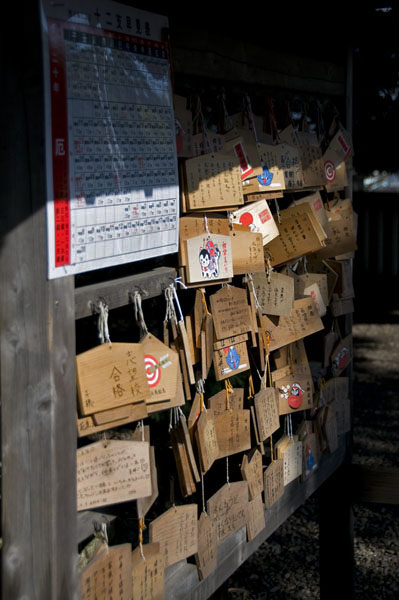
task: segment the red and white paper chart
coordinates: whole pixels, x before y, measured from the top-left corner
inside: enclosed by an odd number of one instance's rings
[[[168,48],[162,41],[162,29],[168,26],[167,18],[109,1],[71,0],[62,3],[43,0],[42,15],[46,110],[46,144],[48,251],[48,277],[53,278],[176,252],[178,248],[178,177],[175,133]]]

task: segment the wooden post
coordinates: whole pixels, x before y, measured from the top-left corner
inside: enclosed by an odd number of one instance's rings
[[[320,489],[319,496],[319,508],[320,512],[319,521],[320,561],[320,600],[335,600],[341,596],[348,600],[354,598],[354,549],[353,514],[351,500],[351,489],[348,476],[350,471],[342,466],[337,472],[328,479]]]
[[[20,16],[19,34],[24,50],[17,53],[14,44],[4,44],[2,83],[3,117],[1,153],[2,179],[0,266],[1,381],[2,455],[2,532],[3,540],[2,575],[2,597],[41,600],[60,598],[77,599],[76,554],[76,472],[75,461],[76,433],[75,410],[76,403],[75,366],[74,282],[72,277],[51,281],[46,280],[47,263],[46,248],[44,124],[38,3],[25,3]]]

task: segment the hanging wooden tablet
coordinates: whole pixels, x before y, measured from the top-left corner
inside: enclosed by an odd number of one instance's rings
[[[248,332],[251,328],[251,322],[246,290],[229,285],[224,287],[210,297],[211,310],[213,317],[216,336],[218,340],[220,340]]]
[[[232,156],[221,154],[206,154],[186,161],[185,166],[186,181],[187,185],[186,192],[186,201],[188,210],[201,210],[205,211],[209,208],[218,208],[243,205],[243,198],[240,167],[238,159]]]
[[[284,218],[280,223],[276,222],[279,232],[279,236],[274,239],[265,246],[265,251],[269,257],[272,266],[279,265],[291,261],[304,255],[319,250],[323,245],[315,228],[314,223],[309,214],[303,212],[301,215],[288,217]]]
[[[177,393],[177,379],[179,367],[179,358],[177,353],[169,347],[164,344],[153,335],[149,333],[144,336],[140,342],[143,349],[145,369],[148,386],[150,389],[150,397],[147,401],[147,405],[161,404],[175,398]]]
[[[203,321],[203,328],[202,330],[204,334],[205,346],[204,358],[206,362],[206,372],[208,373],[213,361],[213,345],[214,335],[213,318],[211,314],[206,314]]]
[[[338,436],[346,433],[350,431],[351,427],[351,407],[349,398],[343,397],[336,399],[334,403],[336,408],[337,426],[337,432]]]
[[[205,219],[203,214],[199,216],[184,216],[179,219],[179,264],[187,267],[188,262],[187,255],[186,240],[206,234]],[[206,222],[208,230],[211,235],[215,234],[225,236],[229,236],[230,232],[229,220],[226,218],[215,218],[211,216],[207,216]]]
[[[195,339],[194,320],[192,315],[187,315],[185,318],[185,324],[187,333],[187,337],[189,345],[191,358],[192,358],[192,365],[199,363],[201,359],[201,354],[200,349],[196,346]]]
[[[277,324],[266,316],[262,316],[262,323],[263,329],[271,333],[270,352],[281,347],[324,329],[323,323],[315,307],[313,298],[308,297],[294,301],[294,305],[291,316],[281,316]]]
[[[246,524],[248,517],[248,484],[243,481],[227,483],[214,494],[207,502],[207,511],[210,517],[215,521],[217,528],[217,539],[219,543],[237,531]]]
[[[150,459],[149,454],[149,444],[146,442],[107,440],[88,445],[77,450],[77,505],[79,510],[112,504],[149,496],[152,492],[151,487]]]
[[[281,148],[275,145],[270,145],[259,143],[257,146],[260,157],[264,167],[264,172],[262,176],[256,178],[258,186],[254,191],[259,191],[263,190],[272,191],[278,190],[279,191],[284,190],[286,186],[283,167],[280,158],[280,154]]]
[[[320,192],[316,192],[298,200],[294,200],[293,204],[296,206],[306,203],[310,205],[315,216],[318,220],[322,228],[326,231],[328,219],[324,205],[321,196]]]
[[[311,296],[315,302],[315,306],[321,318],[326,315],[327,309],[320,291],[318,284],[315,282],[308,286],[304,290],[304,296]]]
[[[220,350],[228,347],[242,342],[246,342],[248,339],[248,333],[238,335],[229,337],[222,340],[218,340],[213,343],[213,349],[216,350]]]
[[[164,557],[160,550],[160,545],[157,543],[153,544],[146,544],[141,547],[145,558],[143,559],[139,546],[132,552],[132,571],[131,571],[133,586],[133,591],[132,600],[164,600],[165,596],[164,563]]]
[[[216,569],[217,565],[217,550],[218,546],[217,535],[217,527],[215,522],[206,512],[202,512],[198,524],[198,551],[195,557],[196,562],[200,579],[205,579],[210,573]]]
[[[200,396],[197,392],[192,403],[191,408],[188,419],[188,428],[192,444],[194,443],[194,436],[197,423],[201,413],[200,400]]]
[[[278,392],[279,408],[279,414],[283,415],[298,411],[307,410],[313,406],[313,382],[311,373],[308,365],[295,365],[294,373],[275,380],[274,384]]]
[[[323,155],[322,162],[324,166],[325,176],[325,183],[326,191],[329,192],[336,190],[340,190],[346,187],[348,184],[347,172],[344,159],[342,159],[339,153],[329,146]]]
[[[338,275],[331,266],[327,260],[323,260],[316,258],[316,255],[310,255],[307,259],[307,269],[308,273],[324,274],[327,276],[328,294],[328,304],[331,302],[332,295],[335,290],[338,279]]]
[[[302,443],[296,439],[291,439],[286,436],[286,444],[278,448],[276,444],[278,458],[282,458],[284,462],[284,485],[287,485],[302,474]]]
[[[268,279],[265,273],[256,273],[253,277],[255,292],[263,314],[279,316],[281,315],[290,316],[291,314],[294,302],[294,281],[292,277],[272,271]]]
[[[259,272],[265,272],[265,263],[264,259],[262,235],[259,233],[254,233],[236,230],[233,230],[230,234],[232,249],[233,273],[236,275]]]
[[[222,349],[214,351],[213,358],[216,380],[219,381],[233,376],[250,369],[250,366],[246,341],[238,344],[232,345]]]
[[[150,543],[158,542],[160,545],[160,550],[165,558],[165,568],[196,553],[198,549],[198,535],[197,512],[198,508],[196,504],[191,504],[182,506],[174,506],[150,523],[149,530]]]
[[[206,473],[211,467],[215,460],[219,458],[219,448],[212,410],[204,411],[201,413],[197,423],[197,427],[195,433],[195,435],[202,473]]]
[[[258,449],[254,449],[249,453],[244,455],[241,466],[241,473],[244,480],[248,482],[249,499],[252,500],[262,493],[264,486],[263,479],[262,456]]]
[[[328,290],[327,275],[322,273],[310,273],[308,272],[301,275],[297,275],[295,278],[295,290],[298,295],[311,295],[308,288],[314,284],[317,284],[324,305],[328,307],[329,301],[329,295]]]
[[[147,411],[145,403],[150,397],[150,389],[148,385],[144,365],[144,353],[141,344],[119,343],[113,343],[112,346],[104,344],[78,355],[76,359],[79,407],[82,415],[87,415],[129,404],[134,406],[137,413],[137,420],[145,418]]]
[[[150,446],[150,464],[151,484],[151,488],[152,492],[149,496],[137,499],[137,507],[138,517],[143,520],[147,513],[157,498],[158,496],[158,487],[157,470],[155,458],[155,451],[154,446]]]
[[[321,389],[320,400],[322,405],[326,406],[339,399],[340,398],[347,398],[349,395],[349,377],[333,377],[324,383]]]
[[[89,435],[94,433],[98,433],[106,430],[112,428],[139,420],[138,414],[141,412],[147,412],[147,408],[143,401],[142,406],[143,408],[138,411],[136,405],[128,405],[93,414],[82,418],[77,418],[78,436],[81,437]],[[146,416],[144,413],[141,419]]]
[[[266,508],[270,508],[284,493],[284,461],[281,459],[277,459],[272,462],[265,471],[264,478],[265,504]]]
[[[217,280],[224,280],[233,276],[232,249],[231,240],[230,236],[226,236],[215,234],[207,234],[203,234],[186,240],[187,256],[186,278],[189,283],[200,283]]]
[[[248,506],[248,520],[246,525],[247,529],[247,537],[249,543],[252,540],[264,529],[266,525],[265,520],[265,511],[263,502],[261,494],[258,494],[255,498],[249,501]]]
[[[122,600],[131,600],[132,598],[131,548],[131,544],[124,544],[116,546],[104,547],[82,571],[79,576],[80,582],[80,596],[81,600],[91,600],[94,598]]]
[[[352,333],[341,340],[340,342],[333,351],[331,355],[331,366],[332,372],[334,377],[337,377],[345,370],[352,360],[353,356],[353,342]]]
[[[248,203],[242,208],[232,213],[233,223],[237,224],[239,223],[246,226],[249,226],[252,232],[261,233],[263,246],[279,235],[278,229],[275,223],[271,212],[266,200],[260,200],[260,201]]]
[[[307,434],[303,441],[303,457],[302,478],[303,480],[307,478],[317,469],[319,456],[318,447],[317,436],[314,432]]]
[[[251,448],[250,416],[250,410],[230,410],[214,418],[215,427],[219,450],[219,459],[240,452],[247,450]]]
[[[259,436],[261,441],[265,440],[276,431],[280,427],[277,390],[274,388],[261,388],[259,392],[255,395],[254,400]]]
[[[341,299],[335,294],[333,294],[333,299],[330,305],[332,314],[334,318],[336,318],[344,315],[354,313],[354,303],[352,298]]]
[[[170,430],[171,443],[176,465],[180,489],[183,499],[191,495],[196,492],[195,482],[194,481],[188,459],[187,450],[176,429]]]
[[[229,408],[227,405],[226,390],[224,389],[219,392],[208,399],[208,404],[209,408],[213,411],[214,417],[225,413],[225,411],[229,409],[236,410],[243,409],[244,393],[244,388],[233,388],[233,392],[229,394],[229,400],[228,398]]]
[[[328,210],[327,213],[329,220],[327,227],[327,232],[326,247],[317,252],[317,257],[321,259],[326,259],[335,257],[335,256],[355,251],[357,248],[356,235],[356,220],[351,210],[350,214],[350,218],[345,218],[345,213],[332,215]]]

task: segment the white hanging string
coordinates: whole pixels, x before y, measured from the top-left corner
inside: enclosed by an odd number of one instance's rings
[[[134,306],[135,318],[139,325],[140,329],[141,336],[148,335],[148,330],[144,318],[142,307],[142,299],[140,293],[135,290],[133,298]]]
[[[142,420],[140,420],[138,424],[138,426],[141,430],[141,438],[144,443],[145,440],[145,436],[144,421]]]
[[[226,460],[226,480],[229,487],[230,487],[229,472],[229,458],[227,455]]]
[[[188,289],[186,285],[183,283],[182,278],[183,277],[176,277],[174,281],[175,281],[175,284],[179,284],[183,289]]]
[[[178,311],[179,315],[179,320],[180,322],[184,322],[184,319],[181,308],[178,298],[177,294],[176,289],[172,283],[171,285],[171,289],[172,287],[174,297]]]
[[[164,290],[164,293],[166,301],[166,311],[165,320],[173,320],[176,324],[177,322],[177,317],[174,306],[173,301],[174,297],[173,290],[173,283]]]
[[[307,257],[305,256],[303,256],[303,270],[306,275],[308,271],[307,270]]]
[[[102,344],[108,343],[111,348],[112,345],[109,334],[108,321],[109,307],[101,299],[98,303],[99,314],[98,321],[98,334]]]
[[[253,295],[255,303],[255,306],[257,310],[261,310],[261,307],[258,300],[254,285],[253,279],[253,275],[252,273],[248,273],[247,276],[247,281],[249,285],[251,291]]]
[[[208,219],[206,215],[204,213],[204,223],[205,231],[208,236],[210,235],[210,233],[208,225]]]
[[[229,225],[231,230],[234,231],[233,213],[230,211],[228,211],[227,216],[228,214]]]
[[[170,415],[168,431],[170,432],[173,428],[173,410],[171,407],[170,411]]]

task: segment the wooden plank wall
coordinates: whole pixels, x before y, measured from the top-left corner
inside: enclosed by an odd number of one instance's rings
[[[2,569],[2,599],[54,600],[64,598],[70,600],[77,598],[76,560],[76,488],[75,459],[76,437],[75,408],[75,368],[74,287],[73,278],[46,281],[47,261],[45,209],[43,102],[40,67],[41,63],[37,3],[25,3],[18,24],[18,34],[28,52],[16,52],[15,43],[2,47],[5,52],[1,86],[5,124],[2,128],[1,161],[2,167],[2,235],[0,253],[1,388],[2,418],[2,526],[3,546]]]

